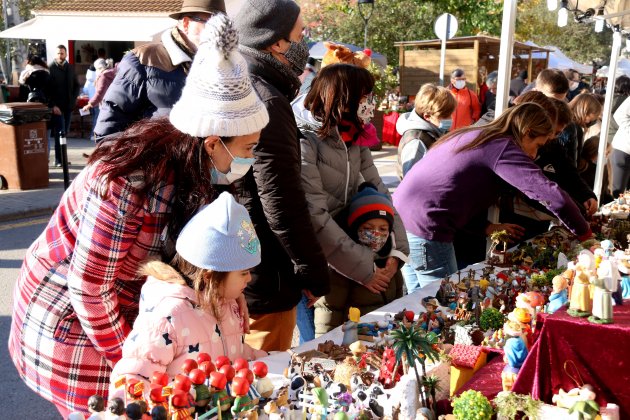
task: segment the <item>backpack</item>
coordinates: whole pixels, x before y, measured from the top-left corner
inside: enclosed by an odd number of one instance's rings
[[[397,171],[398,177],[402,180],[403,176],[402,159],[402,151],[407,144],[412,140],[419,139],[424,145],[428,149],[434,144],[438,137],[433,137],[428,131],[420,129],[407,129],[403,134],[398,146],[397,167]]]

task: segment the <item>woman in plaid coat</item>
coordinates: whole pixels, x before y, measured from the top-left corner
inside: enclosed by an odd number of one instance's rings
[[[100,143],[84,169],[69,187],[44,231],[28,250],[14,291],[14,308],[8,349],[20,375],[30,388],[55,404],[65,419],[70,411],[87,412],[88,397],[96,394],[106,398],[112,367],[121,357],[123,343],[137,314],[143,277],[138,274],[139,266],[149,258],[168,260],[174,255],[174,241],[182,228],[198,209],[215,195],[213,184],[222,179],[233,181],[245,173],[262,129],[268,122],[267,111],[252,89],[244,60],[236,50],[237,36],[229,33],[231,27],[218,16],[209,21],[223,29],[203,32],[212,36],[225,35],[234,42],[208,42],[200,46],[181,97],[168,117],[141,121],[110,140]],[[232,87],[231,95],[222,96],[214,83]],[[217,45],[231,50],[217,52]]]

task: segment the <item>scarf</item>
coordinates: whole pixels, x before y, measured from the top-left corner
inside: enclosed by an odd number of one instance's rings
[[[352,145],[356,140],[359,136],[362,130],[357,129],[354,124],[343,120],[339,122],[337,128],[341,138],[344,143],[348,146]]]
[[[176,45],[189,56],[194,59],[197,50],[192,50],[188,43],[182,36],[180,32],[177,27],[173,27],[171,32],[171,36]],[[181,65],[186,75],[188,74],[191,66],[192,62],[182,62]]]
[[[289,67],[278,60],[270,53],[265,51],[261,51],[253,48],[242,45],[239,45],[239,49],[249,55],[269,65],[278,71],[289,81],[292,95],[291,100],[297,96],[301,83],[298,77],[293,74]]]

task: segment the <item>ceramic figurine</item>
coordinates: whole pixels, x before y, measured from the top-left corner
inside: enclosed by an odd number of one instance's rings
[[[206,383],[206,377],[205,373],[201,370],[197,368],[190,371],[188,375],[190,379],[195,390],[195,412],[199,414],[205,413],[207,407],[210,401],[211,397],[209,389]]]
[[[438,307],[438,302],[436,298],[431,298],[423,302],[423,303],[427,311],[420,315],[418,320],[418,324],[423,330],[427,331],[431,331],[439,335],[441,333],[444,323],[444,321],[439,313],[436,311]]]
[[[127,379],[126,386],[127,397],[126,400],[127,404],[132,403],[138,401],[144,401],[144,382],[133,378]]]
[[[528,349],[533,345],[533,335],[531,326],[532,322],[531,316],[529,312],[522,308],[515,308],[508,316],[508,320],[515,322],[520,323],[522,331],[522,336],[525,343]]]
[[[591,385],[586,384],[579,388],[575,388],[567,392],[562,389],[552,397],[552,402],[559,407],[569,409],[569,414],[576,413],[578,419],[595,419],[599,411],[599,405],[595,402],[596,395]]]
[[[247,379],[242,377],[234,377],[232,383],[231,392],[232,390],[232,396],[235,398],[232,406],[231,411],[232,415],[236,415],[241,412],[249,410],[253,408],[255,403],[248,395],[250,385]]]
[[[88,400],[88,410],[90,413],[89,419],[94,420],[99,420],[105,418],[105,403],[103,397],[96,395],[92,395]]]
[[[609,259],[601,262],[597,270],[597,276],[590,278],[595,287],[593,295],[592,315],[588,320],[595,323],[605,324],[612,323],[613,314],[612,301],[612,292],[616,291],[619,279],[619,272],[615,261]]]
[[[273,383],[271,381],[267,376],[268,372],[268,367],[264,362],[260,361],[253,362],[252,370],[254,374],[255,379],[253,385],[254,387],[263,399],[269,399],[273,393],[274,389]]]
[[[350,307],[348,314],[348,319],[342,327],[344,334],[342,345],[348,346],[358,340],[358,326],[360,319],[360,313],[359,309],[354,307]]]
[[[163,385],[155,383],[151,383],[151,390],[149,396],[149,410],[152,410],[154,407],[161,406],[168,410],[168,401],[167,396],[165,396],[163,391],[164,387]]]
[[[312,402],[314,406],[309,410],[311,414],[311,420],[319,419],[323,420],[327,419],[329,403],[328,400],[328,396],[324,388],[316,387],[311,390],[313,398]]]
[[[549,297],[549,303],[546,312],[552,314],[562,307],[565,306],[568,301],[568,282],[563,276],[558,275],[553,278],[552,282],[553,286],[553,293]]]
[[[125,407],[123,399],[117,397],[109,399],[107,408],[108,414],[108,418],[112,420],[126,420],[125,413]]]
[[[503,391],[511,391],[513,385],[515,381],[519,371],[527,356],[528,350],[523,340],[517,337],[513,337],[506,340],[505,344],[503,348],[504,352],[504,361],[506,365],[501,374]]]
[[[190,401],[188,392],[183,391],[179,389],[175,389],[171,398],[170,403],[171,407],[170,410],[171,420],[192,420],[193,418],[190,412],[194,409],[190,405]]]
[[[571,292],[570,303],[568,313],[569,315],[577,317],[585,317],[591,314],[590,282],[590,276],[585,272],[580,272],[576,274]]]
[[[356,362],[357,362],[361,361],[362,357],[362,356],[366,351],[367,350],[364,344],[359,340],[357,340],[349,346],[349,348]]]
[[[230,408],[231,402],[230,398],[226,391],[227,379],[223,373],[215,371],[211,373],[210,378],[210,385],[209,389],[211,397],[211,401],[210,403],[212,407],[220,406],[220,410],[224,412]]]

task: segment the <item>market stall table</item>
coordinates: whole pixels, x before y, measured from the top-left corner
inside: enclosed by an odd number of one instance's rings
[[[531,350],[520,372],[513,388],[514,392],[525,394],[531,393],[532,397],[550,403],[553,395],[558,393],[560,388],[566,391],[577,387],[576,381],[593,386],[600,406],[612,403],[619,405],[621,418],[630,418],[630,394],[628,390],[630,380],[630,301],[624,301],[624,305],[614,307],[613,324],[601,325],[591,323],[585,318],[575,318],[568,315],[565,309],[560,310],[554,314],[546,317],[540,335]]]

